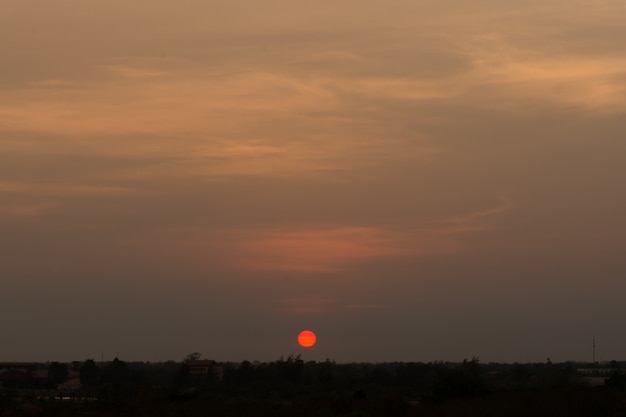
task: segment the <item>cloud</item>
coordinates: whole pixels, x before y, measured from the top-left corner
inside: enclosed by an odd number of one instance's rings
[[[287,298],[279,299],[279,310],[285,312],[294,314],[319,314],[321,313],[328,314],[335,311],[334,300],[327,298],[303,297],[291,297]]]
[[[46,201],[48,202],[32,203],[28,204],[12,203],[7,204],[5,203],[0,204],[0,221],[4,217],[12,218],[15,217],[29,217],[36,216],[55,208],[59,207],[60,203],[57,201]]]
[[[0,199],[5,200],[0,206],[0,219],[5,218],[42,215],[54,210],[61,210],[74,203],[78,200],[88,201],[94,199],[102,201],[108,199],[138,195],[137,191],[127,187],[86,184],[55,183],[0,181]]]
[[[493,216],[503,213],[511,209],[512,204],[504,200],[500,205],[487,209],[433,221],[422,220],[424,227],[408,227],[404,230],[396,230],[379,227],[338,225],[330,226],[304,226],[274,230],[256,230],[241,232],[231,247],[233,267],[254,270],[313,273],[335,272],[378,259],[389,258],[420,258],[466,251],[469,247],[460,240],[468,234],[491,230],[496,227],[488,220]]]
[[[560,106],[573,106],[582,110],[610,112],[622,112],[626,110],[626,58],[619,56],[586,55],[566,54],[561,56],[552,54],[539,48],[525,48],[512,44],[496,34],[489,34],[479,38],[469,54],[473,67],[474,85],[488,85],[492,88],[488,93],[498,103],[502,104],[502,99],[494,98],[510,96],[520,99],[533,99]]]
[[[41,196],[70,197],[87,196],[92,197],[96,196],[107,197],[133,194],[137,191],[127,187],[120,187],[101,185],[85,185],[67,184],[11,182],[0,182],[0,193],[7,193],[34,196]]]
[[[460,214],[435,221],[436,228],[434,229],[437,233],[456,234],[461,234],[484,231],[493,229],[494,225],[489,222],[489,218],[507,212],[513,208],[512,202],[503,198],[499,205],[479,211]]]
[[[43,154],[90,155],[158,160],[160,164],[121,173],[132,177],[187,176],[222,177],[226,176],[311,174],[323,176],[328,171],[346,171],[390,160],[430,154],[439,150],[421,139],[416,131],[410,141],[397,135],[394,126],[384,125],[369,116],[370,110],[349,103],[359,101],[353,95],[383,98],[426,98],[448,93],[439,93],[424,83],[401,79],[337,78],[322,76],[305,76],[281,72],[252,71],[216,76],[176,73],[161,77],[162,72],[155,68],[126,65],[107,72],[103,79],[93,83],[79,83],[45,80],[0,98],[0,122],[7,133],[0,143],[7,150],[30,152],[35,145]],[[47,140],[38,139],[46,134]]]
[[[421,217],[402,222],[394,227],[379,224],[378,219],[373,219],[370,224],[331,223],[322,221],[305,223],[282,221],[258,206],[261,218],[270,220],[270,224],[263,225],[263,221],[251,219],[247,226],[242,226],[239,215],[227,220],[228,225],[218,217],[210,220],[208,216],[220,215],[213,209],[199,208],[200,212],[209,212],[195,220],[197,224],[189,226],[183,218],[177,219],[178,226],[150,225],[148,229],[133,230],[132,237],[125,237],[127,245],[134,251],[157,254],[160,259],[200,270],[213,271],[238,277],[275,277],[284,274],[308,278],[350,273],[375,263],[394,261],[418,261],[434,257],[447,256],[472,251],[481,240],[478,236],[483,232],[502,228],[497,217],[512,209],[512,204],[504,200],[499,204],[487,209],[439,218]]]
[[[278,307],[279,311],[294,314],[321,314],[330,315],[337,314],[342,312],[358,310],[368,310],[383,307],[378,304],[366,304],[362,303],[354,304],[346,304],[345,301],[338,297],[295,296],[297,297],[287,297],[278,299]]]
[[[583,25],[586,2],[579,2],[573,10],[537,3],[504,8],[496,4],[463,5],[455,14],[443,6],[419,6],[402,1],[395,12],[368,4],[368,10],[379,10],[380,23],[365,38],[357,29],[333,26],[321,32],[296,30],[293,22],[267,33],[251,24],[244,33],[234,34],[221,25],[219,43],[199,25],[185,32],[186,44],[175,38],[171,54],[111,52],[101,43],[78,68],[89,67],[84,76],[67,69],[65,79],[59,74],[37,74],[5,91],[0,98],[0,124],[5,133],[0,139],[2,149],[30,153],[35,149],[43,155],[94,155],[142,160],[136,166],[112,167],[101,179],[153,181],[164,178],[197,178],[218,179],[264,176],[287,178],[304,177],[335,181],[356,172],[365,176],[369,167],[420,158],[446,151],[445,138],[432,137],[432,125],[449,124],[449,110],[464,106],[510,112],[532,112],[539,106],[590,112],[622,112],[626,101],[626,60],[619,54],[575,53],[575,44],[560,33]],[[615,14],[616,3],[605,2],[592,12],[601,20]],[[416,29],[413,17],[427,11],[432,18]],[[556,28],[546,24],[531,28],[530,18],[561,24]],[[354,11],[345,4],[337,8],[348,15]],[[147,32],[135,33],[145,43]],[[587,30],[593,34],[599,29],[593,25]],[[329,11],[310,6],[316,13]],[[402,14],[399,25],[392,24]],[[35,49],[44,59],[44,51]]]
[[[134,79],[141,79],[158,77],[162,77],[168,75],[169,73],[165,71],[160,71],[148,68],[144,68],[136,66],[126,65],[111,65],[103,67],[104,69],[110,71],[118,77]]]
[[[407,251],[400,244],[398,236],[390,232],[370,227],[334,226],[336,227],[306,227],[293,230],[265,231],[247,233],[242,242],[238,244],[233,248],[237,255],[233,259],[238,267],[242,267],[246,269],[303,272],[328,272],[338,270],[350,264],[372,258],[397,255]]]

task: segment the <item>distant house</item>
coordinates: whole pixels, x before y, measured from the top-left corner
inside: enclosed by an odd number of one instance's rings
[[[0,362],[0,385],[9,386],[18,386],[27,382],[30,378],[30,372],[33,367],[33,363],[25,362]]]
[[[597,368],[578,368],[576,372],[580,375],[594,377],[606,377],[610,376],[613,370],[612,369],[607,367],[603,368],[595,367]]]
[[[611,376],[612,370],[613,369],[607,368],[594,367],[596,368],[578,368],[577,372],[582,378],[584,382],[591,386],[601,386],[605,385],[605,381]]]
[[[191,376],[205,376],[212,375],[213,381],[217,383],[221,382],[223,378],[223,368],[217,364],[214,360],[205,360],[195,359],[193,360],[187,360],[183,363],[187,368]]]
[[[76,376],[71,378],[70,378],[65,381],[57,386],[58,389],[64,391],[74,391],[80,389],[82,385],[81,384],[80,377]]]
[[[210,373],[212,368],[217,364],[214,360],[197,360],[188,360],[184,362],[191,375],[201,375]]]
[[[21,370],[13,369],[8,370],[4,369],[4,370],[0,372],[0,384],[7,386],[18,386],[28,381],[30,377],[29,373]]]

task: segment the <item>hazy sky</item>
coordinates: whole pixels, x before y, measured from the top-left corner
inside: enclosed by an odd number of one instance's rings
[[[598,360],[626,359],[626,192],[626,3],[622,0],[332,0],[311,1],[291,0],[0,0],[0,360],[56,360],[111,359],[118,352],[123,360],[179,360],[194,350],[215,360],[273,360],[300,352],[305,360],[370,361],[460,360],[477,355],[483,361],[591,360],[591,337],[596,336]],[[297,332],[307,328],[317,332],[318,345],[306,351],[296,345]]]

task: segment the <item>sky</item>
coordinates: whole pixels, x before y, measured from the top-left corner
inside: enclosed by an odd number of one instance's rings
[[[304,360],[367,361],[458,361],[476,356],[483,362],[591,361],[594,336],[597,360],[626,359],[626,242],[626,195],[622,190],[626,175],[626,3],[622,0],[475,0],[264,0],[55,0],[0,0],[0,359],[27,361],[103,359],[180,360],[192,351],[217,361],[268,360],[300,354]],[[315,348],[298,347],[296,335],[306,328],[318,334]]]

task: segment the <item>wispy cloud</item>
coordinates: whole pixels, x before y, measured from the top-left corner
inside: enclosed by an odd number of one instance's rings
[[[167,158],[170,162],[160,163],[157,171],[126,173],[155,178],[161,175],[191,176],[290,175],[294,173],[322,175],[328,171],[353,169],[395,159],[431,154],[440,150],[422,140],[416,131],[410,141],[394,137],[394,129],[368,117],[368,109],[362,115],[346,102],[349,94],[377,97],[399,97],[416,99],[447,95],[423,83],[409,80],[308,77],[294,74],[257,71],[214,77],[195,74],[180,74],[159,79],[159,70],[124,67],[121,75],[118,71],[97,83],[76,85],[67,91],[33,86],[0,99],[0,123],[6,131],[20,132],[20,141],[5,136],[0,142],[7,150],[25,151],[35,146],[30,136],[49,135],[48,141],[37,140],[38,151],[51,154],[87,154],[145,159]],[[140,77],[141,83],[129,78]]]
[[[440,219],[434,222],[435,226],[433,230],[439,233],[454,234],[462,234],[494,229],[494,225],[490,222],[490,217],[505,213],[513,208],[513,203],[507,199],[502,199],[499,205],[475,212],[463,213],[458,215]]]
[[[278,309],[284,312],[299,314],[318,314],[323,313],[327,314],[335,310],[335,300],[328,298],[302,297],[291,297],[280,299]]]
[[[290,229],[268,230],[251,230],[238,234],[229,249],[234,255],[231,259],[234,267],[255,270],[318,273],[334,272],[378,259],[387,258],[419,258],[465,251],[469,248],[461,241],[469,234],[495,229],[491,218],[511,209],[512,205],[508,200],[494,207],[433,221],[424,219],[422,227],[408,227],[401,231],[388,228],[338,225],[330,226],[297,226]]]
[[[299,272],[326,272],[335,271],[353,263],[373,258],[403,254],[407,249],[402,246],[399,237],[390,232],[370,227],[335,226],[336,227],[313,227],[297,228],[293,230],[263,231],[249,233],[247,237],[233,248],[241,256],[236,256],[236,266],[256,270],[277,270]]]
[[[78,196],[87,196],[91,197],[98,196],[105,197],[136,194],[136,191],[127,187],[121,187],[101,185],[60,184],[56,183],[37,183],[15,182],[6,182],[0,182],[0,193],[6,193],[35,196],[53,196],[57,197]]]
[[[0,219],[18,216],[35,216],[45,214],[53,210],[59,210],[80,200],[84,201],[136,196],[137,191],[127,187],[121,187],[100,185],[60,183],[20,182],[0,181],[0,205]]]
[[[521,47],[507,41],[497,34],[488,34],[476,39],[476,43],[470,49],[469,56],[473,65],[474,83],[492,86],[490,93],[494,96],[510,96],[527,99],[533,99],[556,105],[575,106],[581,109],[608,112],[621,112],[626,110],[626,58],[621,56],[583,55],[569,54],[560,56],[540,48]]]
[[[4,218],[23,217],[29,217],[36,216],[49,211],[49,210],[58,208],[61,204],[59,201],[45,201],[47,202],[27,203],[11,203],[13,204],[0,203],[0,221]]]
[[[162,77],[170,74],[166,71],[162,71],[149,68],[142,67],[129,65],[123,65],[119,64],[115,65],[104,66],[103,69],[111,72],[118,77],[129,78],[134,80],[139,79],[148,79],[158,77]]]
[[[336,314],[348,311],[377,309],[383,306],[376,304],[366,304],[362,303],[354,304],[346,304],[345,300],[337,297],[296,296],[296,297],[279,298],[278,303],[278,311],[285,312],[292,314],[328,314],[326,315]]]

